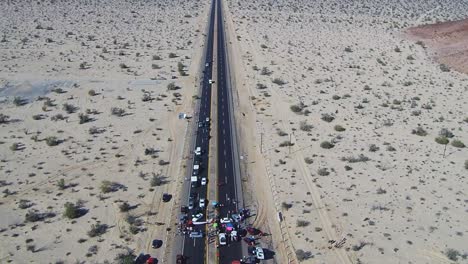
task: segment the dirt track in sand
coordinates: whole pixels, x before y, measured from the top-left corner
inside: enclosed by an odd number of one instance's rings
[[[468,73],[468,19],[447,22],[441,23],[414,27],[407,30],[407,33],[411,38],[423,41],[424,43],[434,54],[435,59],[439,62],[445,64],[451,68],[464,73]]]

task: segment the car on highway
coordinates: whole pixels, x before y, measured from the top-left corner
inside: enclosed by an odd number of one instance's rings
[[[236,230],[231,231],[231,235],[230,233],[231,239],[233,241],[237,241],[238,239],[238,235]]]
[[[203,214],[201,213],[199,213],[195,215],[192,215],[192,220],[193,222],[197,222],[199,220],[203,218]]]
[[[205,67],[209,67],[209,63],[207,62],[205,65]]]
[[[201,180],[201,185],[203,186],[207,184],[207,180],[206,177],[203,177]]]
[[[194,150],[195,155],[199,156],[200,155],[202,154],[201,147],[196,147],[195,152]]]
[[[200,198],[199,202],[199,206],[200,208],[204,208],[205,206],[205,199],[204,198]]]
[[[209,84],[213,84],[215,82],[211,79],[209,79]]]
[[[197,231],[192,231],[189,235],[190,238],[202,238],[203,236],[203,232]]]
[[[210,118],[208,116],[205,120],[205,121],[208,125],[210,122]]]
[[[265,259],[265,257],[263,249],[260,247],[256,247],[255,252],[256,252],[255,256],[256,254],[256,258],[261,260]]]
[[[219,244],[222,245],[226,245],[227,243],[226,234],[224,233],[219,233]]]
[[[200,166],[196,164],[193,166],[193,175],[197,176],[199,173]]]
[[[240,215],[236,214],[232,214],[231,216],[232,218],[235,222],[239,222],[241,219]]]
[[[188,209],[191,210],[194,208],[194,200],[195,199],[191,198],[190,197],[188,205]]]
[[[233,220],[227,217],[224,218],[220,219],[220,222],[223,223],[231,223],[232,221]]]

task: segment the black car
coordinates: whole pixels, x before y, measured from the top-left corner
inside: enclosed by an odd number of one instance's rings
[[[163,242],[164,241],[156,239],[152,241],[152,248],[160,248],[162,246]]]
[[[171,200],[172,196],[172,195],[165,193],[164,193],[162,198],[163,202],[169,202]]]

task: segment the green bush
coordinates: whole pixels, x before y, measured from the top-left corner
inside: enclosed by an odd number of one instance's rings
[[[65,181],[64,179],[60,179],[57,183],[57,187],[58,186],[60,190],[64,190],[66,187]]]
[[[101,182],[101,184],[100,189],[102,193],[107,193],[115,191],[115,186],[114,188],[115,183],[112,182],[107,180],[105,180]]]
[[[448,138],[443,136],[438,136],[440,137],[436,137],[435,140],[438,144],[447,145],[449,143],[449,139]]]
[[[64,208],[65,206],[64,217],[71,219],[74,219],[79,217],[80,215],[80,208],[79,206],[69,202],[68,202],[64,204]]]
[[[452,140],[451,145],[454,147],[460,148],[464,148],[465,146],[465,145],[462,141],[458,140]]]
[[[346,130],[343,126],[339,125],[335,125],[334,128],[334,130],[338,132],[342,132]]]

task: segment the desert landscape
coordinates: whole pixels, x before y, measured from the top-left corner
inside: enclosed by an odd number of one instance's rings
[[[171,222],[176,220],[173,210],[180,186],[184,179],[182,165],[188,122],[178,117],[181,112],[193,114],[200,59],[202,55],[209,1],[55,1],[1,1],[0,82],[0,192],[0,232],[2,236],[0,263],[127,263],[141,252],[150,253],[161,261],[170,258],[170,240],[175,231]],[[157,238],[166,242],[160,249],[151,249],[151,241]],[[165,192],[172,194],[172,200],[166,204],[160,200]]]
[[[259,240],[261,246],[275,253],[267,263],[468,263],[468,183],[468,26],[466,1],[313,1],[225,0],[224,5],[228,52],[234,96],[235,118],[239,135],[244,202],[253,213],[250,223],[267,234]],[[0,70],[0,233],[4,238],[0,243],[0,263],[131,263],[139,252],[149,253],[164,263],[173,263],[178,201],[185,177],[191,120],[180,118],[180,113],[195,115],[198,87],[210,1],[191,0],[177,1],[98,0],[88,1],[20,1],[0,1]],[[162,239],[165,243],[158,250],[151,247],[152,239]],[[162,201],[163,192],[173,195],[168,203]]]
[[[275,248],[275,263],[467,263],[467,199],[468,151],[465,146],[468,141],[468,76],[463,72],[467,65],[466,21],[431,26],[442,22],[466,19],[468,5],[463,1],[363,1],[257,1],[229,0],[225,8],[227,28],[230,33],[230,55],[235,68],[235,81],[238,91],[239,123],[250,127],[241,129],[245,159],[244,191],[258,212],[253,223],[258,227],[268,227],[273,239],[263,242]],[[278,213],[282,213],[282,223],[278,219]]]

